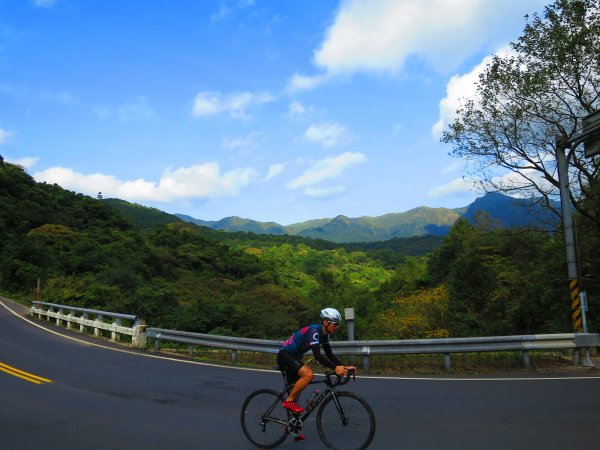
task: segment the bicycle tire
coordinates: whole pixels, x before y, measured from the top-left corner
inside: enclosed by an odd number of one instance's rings
[[[245,401],[242,407],[240,419],[242,428],[245,435],[249,441],[259,448],[270,449],[279,445],[289,436],[286,432],[287,414],[281,405],[282,400],[276,391],[268,389],[260,389],[250,394]],[[277,422],[275,420],[283,421],[283,423]],[[264,416],[268,413],[267,417]]]
[[[338,392],[337,396],[343,413],[348,423],[343,423],[343,417],[340,413],[332,396],[328,397],[320,407],[317,417],[317,429],[322,440],[329,450],[366,450],[371,443],[375,433],[376,425],[374,414],[366,401],[359,396],[351,392]]]

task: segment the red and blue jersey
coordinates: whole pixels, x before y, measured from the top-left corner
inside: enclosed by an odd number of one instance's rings
[[[329,343],[329,336],[323,332],[321,324],[312,324],[300,329],[292,334],[289,339],[282,343],[282,349],[299,359],[301,359],[303,354],[313,347]]]

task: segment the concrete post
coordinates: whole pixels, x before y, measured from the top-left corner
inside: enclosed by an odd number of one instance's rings
[[[522,358],[524,366],[524,367],[529,369],[531,367],[530,360],[530,356],[528,351],[526,350],[525,349],[522,353]]]
[[[451,357],[450,353],[445,353],[444,356],[444,365],[446,372],[450,373],[452,371],[451,364]]]
[[[147,342],[146,325],[142,325],[141,323],[136,323],[133,328],[134,328],[134,333],[132,337],[132,345],[138,348],[143,348],[146,346]],[[160,340],[156,339],[155,344],[155,348],[158,350],[160,347],[159,341]]]
[[[99,337],[101,334],[100,328],[96,327],[94,327],[94,336]],[[103,316],[100,315],[96,317],[95,322],[100,323],[104,322],[103,321]]]
[[[79,327],[79,331],[82,333],[85,332],[85,325],[80,323]],[[82,319],[86,319],[88,318],[88,314],[83,312]]]

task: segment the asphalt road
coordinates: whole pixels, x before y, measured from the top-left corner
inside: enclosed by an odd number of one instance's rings
[[[238,421],[241,403],[249,393],[260,387],[278,387],[282,382],[279,373],[225,368],[159,358],[133,352],[98,341],[105,348],[54,334],[61,329],[38,322],[29,322],[9,311],[4,305],[16,310],[15,305],[4,300],[0,306],[0,449],[189,449],[242,450],[254,448],[245,439]],[[371,449],[511,449],[556,449],[599,448],[597,422],[600,417],[600,379],[597,370],[563,376],[543,374],[529,373],[526,379],[489,378],[485,379],[386,379],[360,378],[346,387],[367,399],[375,413],[378,428]],[[312,421],[305,427],[306,441],[295,443],[290,439],[278,448],[299,450],[324,449]]]

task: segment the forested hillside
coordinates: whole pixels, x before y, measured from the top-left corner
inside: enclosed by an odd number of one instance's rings
[[[271,235],[293,235],[339,243],[365,243],[378,242],[396,239],[402,239],[425,236],[444,236],[459,218],[463,217],[474,223],[479,215],[484,214],[488,217],[490,222],[501,227],[513,228],[518,227],[548,231],[553,231],[559,224],[559,217],[545,206],[546,200],[542,198],[517,198],[491,191],[465,207],[452,209],[442,208],[418,207],[402,213],[391,213],[376,217],[367,217],[351,218],[341,215],[334,218],[324,218],[283,226],[273,222],[262,222],[236,217],[229,217],[216,221],[205,221],[181,214],[175,216],[181,220],[217,230],[232,232],[248,232]],[[551,202],[555,211],[561,208],[555,202]],[[131,210],[128,214],[139,215],[139,211]]]
[[[437,337],[570,331],[570,310],[561,235],[515,229],[491,231],[461,218],[446,237],[422,237],[416,243],[421,250],[429,245],[428,254],[413,256],[398,250],[398,241],[347,246],[293,236],[269,236],[246,233],[226,233],[175,220],[168,224],[157,209],[149,215],[142,206],[135,217],[147,225],[140,227],[120,213],[130,208],[69,192],[56,185],[38,184],[19,166],[4,164],[0,169],[0,289],[7,294],[20,294],[32,299],[38,277],[42,282],[42,300],[141,315],[152,326],[262,338],[282,339],[295,327],[315,320],[322,306],[355,307],[357,339]],[[593,272],[597,259],[597,231],[581,219],[581,227],[590,237],[590,250],[583,252],[590,302],[590,327],[595,327],[597,287]]]

